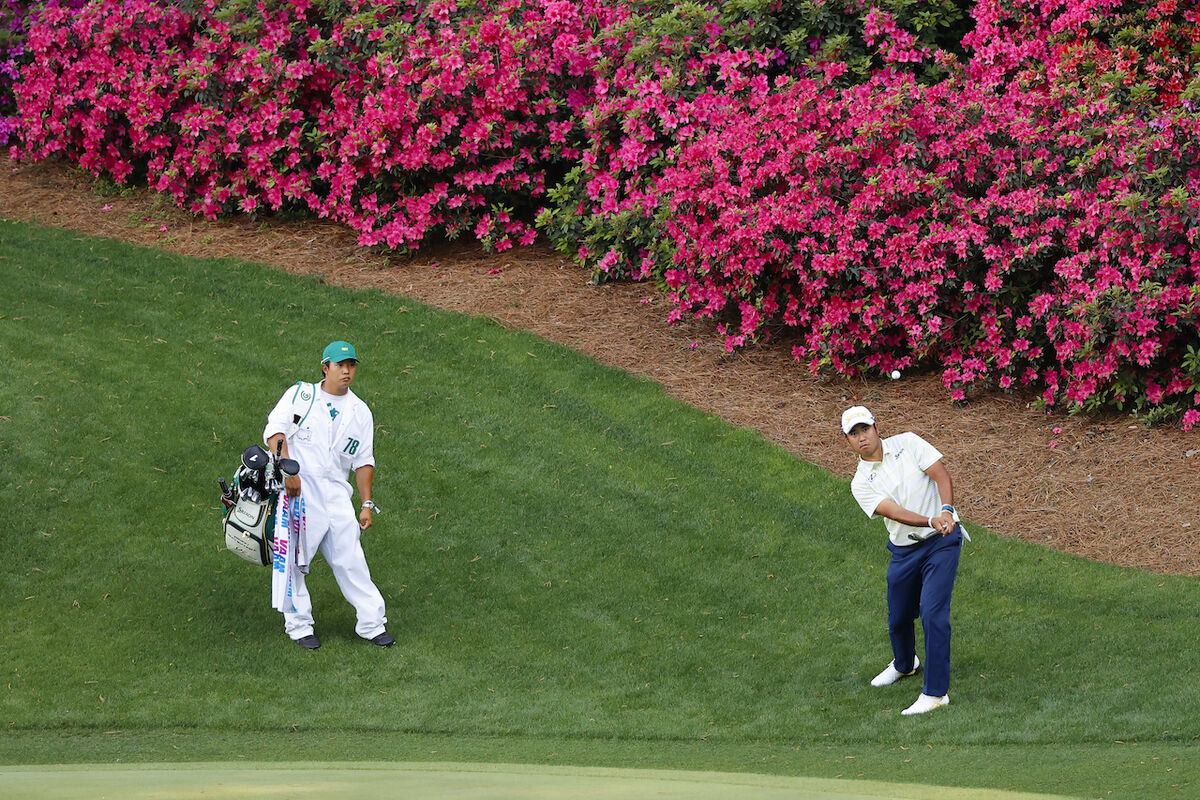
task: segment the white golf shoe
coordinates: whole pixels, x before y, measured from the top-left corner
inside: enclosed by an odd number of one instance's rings
[[[926,713],[936,708],[950,704],[948,695],[939,697],[929,695],[922,693],[913,704],[901,712],[902,715],[914,715]]]
[[[920,659],[914,656],[914,661],[912,670],[908,672],[902,673],[895,669],[894,664],[894,660],[880,673],[874,678],[870,682],[872,686],[878,687],[890,685],[906,677],[914,675],[920,667]]]

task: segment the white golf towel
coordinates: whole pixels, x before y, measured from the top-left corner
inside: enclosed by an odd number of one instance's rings
[[[972,542],[971,538],[965,526],[961,522],[957,510],[952,512],[953,520],[958,524],[962,531],[965,542]]]
[[[272,608],[285,613],[295,613],[293,592],[295,581],[295,571],[299,570],[303,574],[308,573],[307,564],[299,565],[296,560],[302,552],[305,525],[304,496],[295,499],[289,498],[284,490],[280,490],[277,502],[273,543],[272,576]]]

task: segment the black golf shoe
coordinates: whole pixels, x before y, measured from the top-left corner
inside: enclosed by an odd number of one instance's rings
[[[321,644],[318,638],[314,635],[311,634],[294,641],[301,647],[311,650],[315,650],[320,648]]]
[[[385,631],[372,638],[370,641],[374,644],[382,648],[386,648],[394,645],[396,641],[392,635]]]

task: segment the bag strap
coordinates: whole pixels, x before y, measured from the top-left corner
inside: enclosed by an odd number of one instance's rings
[[[303,381],[297,382],[296,389],[292,399],[293,420],[292,421],[295,428],[299,428],[310,413],[315,401],[316,388],[315,384],[309,384],[312,388],[308,406],[302,416],[296,413],[296,400],[305,384]]]

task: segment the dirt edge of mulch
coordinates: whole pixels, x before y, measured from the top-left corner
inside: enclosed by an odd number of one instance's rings
[[[1084,418],[1038,412],[1026,400],[1001,394],[979,398],[960,408],[952,403],[936,375],[907,376],[897,381],[855,381],[814,377],[791,359],[786,347],[768,345],[726,355],[710,324],[667,325],[668,301],[654,286],[645,284],[589,285],[589,276],[543,245],[488,255],[472,244],[440,244],[403,258],[358,247],[351,230],[329,221],[237,218],[207,221],[178,210],[166,197],[144,190],[114,192],[76,168],[53,162],[30,164],[0,160],[0,216],[148,245],[185,255],[248,259],[353,288],[377,288],[444,309],[487,317],[573,348],[601,362],[656,381],[677,398],[761,435],[848,481],[856,463],[837,426],[840,413],[848,404],[865,403],[876,413],[883,434],[917,430],[942,451],[955,483],[958,505],[966,519],[1000,533],[1091,559],[1166,573],[1200,575],[1200,511],[1193,499],[1200,476],[1200,435],[1171,428],[1148,429],[1127,417]]]

